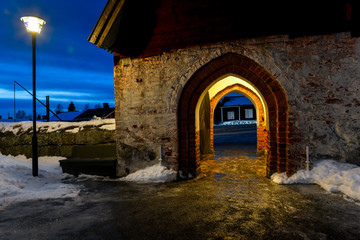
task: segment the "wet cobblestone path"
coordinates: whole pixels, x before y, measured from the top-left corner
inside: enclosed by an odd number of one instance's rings
[[[203,162],[202,168],[203,176],[193,180],[162,184],[141,184],[99,180],[74,180],[75,184],[80,184],[84,187],[77,199],[31,201],[12,205],[0,213],[0,239],[170,239],[297,239],[360,239],[360,206],[343,199],[341,195],[327,193],[316,185],[304,185],[284,186],[275,184],[265,177],[265,168],[264,161],[256,157],[252,147],[243,147],[241,151],[226,144],[226,148],[218,148],[216,159]]]

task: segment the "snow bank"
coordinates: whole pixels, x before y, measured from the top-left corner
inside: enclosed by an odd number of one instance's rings
[[[93,127],[97,127],[104,130],[115,130],[115,119],[102,119],[96,118],[90,121],[76,122],[43,122],[37,121],[37,131],[43,133],[49,133],[65,131],[65,132],[76,133],[86,128]],[[10,132],[16,135],[25,132],[32,131],[32,121],[25,121],[21,122],[0,122],[0,132],[4,133],[6,132]]]
[[[162,183],[175,181],[177,178],[177,172],[173,170],[163,166],[161,164],[158,164],[139,170],[126,176],[126,177],[114,179],[112,178],[101,176],[82,174],[78,175],[77,182],[90,180],[101,181],[122,181],[127,182],[150,183]]]
[[[353,199],[360,201],[360,167],[352,164],[343,163],[337,162],[333,160],[320,160],[322,161],[315,162],[312,170],[310,171],[301,170],[296,173],[290,177],[286,177],[286,173],[276,173],[271,176],[271,178],[275,183],[282,184],[295,184],[299,183],[304,184],[318,184],[327,191],[334,193],[341,192],[347,196]]]
[[[227,121],[217,124],[214,125],[217,126],[223,126],[227,125],[225,126],[232,125],[239,125],[252,124],[256,124],[256,120],[235,120],[233,121]]]
[[[0,210],[11,204],[18,202],[29,200],[62,198],[75,197],[77,196],[80,190],[78,186],[62,183],[62,179],[68,175],[63,174],[57,160],[65,158],[59,157],[39,157],[39,177],[32,177],[32,168],[31,159],[28,159],[24,156],[18,156],[16,157],[0,155]]]
[[[160,164],[157,164],[135,172],[130,174],[125,177],[120,179],[121,181],[142,182],[168,182],[175,181],[177,177],[177,172],[171,169],[169,169],[165,167]]]

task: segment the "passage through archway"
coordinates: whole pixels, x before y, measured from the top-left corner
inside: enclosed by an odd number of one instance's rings
[[[257,155],[267,155],[267,139],[269,130],[268,125],[269,120],[268,117],[268,109],[264,99],[260,92],[253,86],[247,81],[237,76],[230,75],[225,77],[218,81],[208,90],[211,94],[212,97],[210,101],[210,120],[212,121],[214,119],[215,109],[220,100],[221,99],[228,94],[234,92],[240,93],[249,99],[255,107],[256,118],[257,146]],[[210,136],[210,143],[212,148],[214,148],[213,142],[214,136],[213,126],[213,122],[211,122]]]
[[[214,155],[211,159],[216,159],[222,156],[228,155],[230,154],[239,156],[243,155],[250,156],[248,155],[254,156],[257,152],[257,113],[256,108],[253,103],[249,98],[238,92],[234,91],[229,93],[220,99],[213,112],[213,117],[210,116],[213,121],[212,135],[213,139],[210,138],[214,151]],[[260,150],[258,155],[261,154]],[[202,160],[204,159],[201,155]]]
[[[210,108],[216,106],[216,99],[232,91],[238,91],[252,99],[257,111],[258,129],[257,127],[258,141],[258,151],[263,151],[266,155],[266,159],[267,177],[276,172],[290,171],[291,167],[289,163],[288,154],[288,107],[286,95],[283,89],[274,77],[256,62],[244,56],[236,54],[230,53],[213,60],[198,70],[190,79],[183,89],[179,103],[178,114],[179,146],[179,168],[185,175],[189,173],[194,176],[199,173],[201,155],[200,148],[201,142],[200,109],[205,100],[210,102]],[[217,89],[214,98],[210,98],[211,90],[215,88],[217,84],[221,85],[221,90]],[[220,83],[230,77],[235,78],[234,82],[229,81],[226,85]],[[209,124],[210,138],[209,144],[211,144],[211,128],[212,124]],[[208,115],[213,114],[213,111],[209,110]]]

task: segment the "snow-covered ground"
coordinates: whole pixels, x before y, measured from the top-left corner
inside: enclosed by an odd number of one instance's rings
[[[77,196],[81,190],[79,184],[64,183],[63,179],[72,178],[72,175],[63,174],[58,162],[63,157],[39,157],[39,177],[32,177],[31,160],[23,156],[16,156],[18,157],[0,155],[0,210],[13,203],[29,200],[42,199],[69,198]],[[313,169],[309,171],[301,170],[288,178],[285,173],[275,173],[270,177],[274,182],[280,184],[317,184],[329,192],[341,192],[348,198],[360,201],[360,167],[351,164],[341,163],[331,160],[322,160],[314,163]],[[177,173],[172,170],[158,164],[128,175],[127,177],[114,180],[103,178],[100,179],[107,181],[122,181],[145,182],[167,182],[176,180]],[[99,177],[80,175],[80,179],[96,179]]]
[[[171,169],[169,169],[165,167],[160,164],[157,164],[135,172],[126,176],[126,177],[119,179],[123,181],[142,182],[168,182],[175,181],[177,177],[177,172]]]
[[[93,127],[97,127],[104,130],[115,130],[115,119],[107,119],[95,118],[91,121],[75,122],[37,122],[37,131],[43,133],[49,133],[65,131],[65,132],[76,133],[80,131],[85,128]],[[22,122],[0,122],[0,133],[10,132],[14,134],[18,134],[23,133],[28,131],[32,131],[32,121],[26,121]]]
[[[329,192],[336,193],[340,192],[344,194],[352,199],[360,201],[360,167],[356,165],[344,163],[337,162],[333,160],[322,160],[314,163],[313,167],[310,171],[302,170],[299,171],[290,177],[287,177],[286,173],[276,173],[271,176],[271,179],[275,182],[279,184],[318,184],[324,189]]]
[[[76,185],[63,183],[62,180],[70,175],[63,174],[58,162],[63,157],[39,157],[39,177],[32,177],[31,159],[28,159],[24,156],[16,156],[18,157],[0,155],[0,210],[11,204],[18,202],[29,200],[63,198],[76,197],[81,189]]]
[[[0,155],[0,210],[11,204],[28,200],[47,199],[68,198],[76,197],[80,191],[80,184],[64,183],[63,179],[70,178],[76,178],[70,175],[62,173],[58,160],[65,158],[61,157],[39,157],[39,177],[32,177],[32,160],[28,159],[24,156],[8,156]],[[167,182],[176,180],[177,172],[158,164],[128,175],[124,178],[114,180],[102,177],[85,175],[80,175],[80,181],[84,179],[101,179],[107,181],[121,181],[144,182]]]
[[[213,124],[216,126],[221,126],[236,125],[254,124],[256,124],[256,120],[235,120],[233,121],[228,121],[222,122],[218,124]]]
[[[62,198],[75,197],[79,194],[80,188],[78,184],[64,183],[63,179],[73,177],[63,173],[58,161],[65,157],[39,157],[39,177],[32,177],[32,159],[28,159],[24,156],[5,156],[0,154],[0,210],[5,207],[13,203],[29,200],[40,199]],[[84,122],[37,122],[37,131],[42,133],[63,132],[62,131],[76,133],[85,128],[91,128],[95,127],[106,130],[115,130],[115,123],[114,119],[104,119],[96,118],[92,120]],[[124,178],[117,180],[120,181],[147,182],[166,182],[176,180],[176,172],[158,164],[131,174]],[[32,131],[32,121],[25,121],[23,122],[0,122],[0,133],[10,132],[14,134],[19,134]],[[91,178],[96,179],[96,176],[89,176],[83,175],[78,179]]]

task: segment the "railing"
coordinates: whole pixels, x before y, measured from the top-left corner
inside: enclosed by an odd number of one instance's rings
[[[49,96],[46,96],[46,105],[40,100],[37,97],[36,100],[46,108],[47,112],[47,120],[48,122],[50,118],[49,116],[49,112],[51,112],[55,116],[61,121],[63,120],[55,113],[50,109],[49,102]],[[16,84],[26,91],[26,92],[32,96],[34,95],[30,92],[24,87],[19,83],[16,81],[14,81],[14,121],[16,121],[15,115],[16,113],[15,95],[15,88]],[[35,117],[36,119],[36,116],[33,116],[33,118]]]

